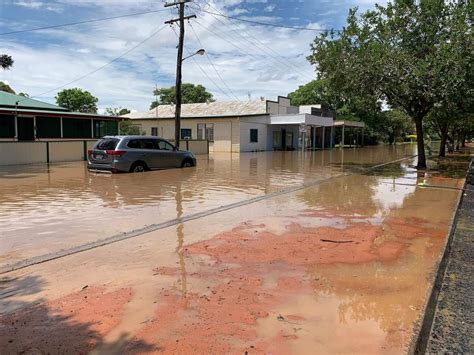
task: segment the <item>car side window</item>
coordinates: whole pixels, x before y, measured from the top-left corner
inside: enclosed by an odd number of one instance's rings
[[[158,141],[158,149],[162,150],[166,150],[170,151],[174,150],[173,146],[167,142],[162,140]]]
[[[153,140],[149,139],[142,139],[141,142],[141,148],[144,149],[155,149],[154,143]]]
[[[135,149],[140,149],[142,148],[140,140],[136,139],[132,139],[134,140],[131,140],[127,143],[127,147]]]

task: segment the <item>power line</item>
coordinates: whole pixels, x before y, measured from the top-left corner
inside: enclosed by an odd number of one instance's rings
[[[193,55],[191,58],[205,76],[213,83],[216,88],[226,96],[231,99],[233,98],[219,86],[209,75],[201,66],[196,60]],[[179,38],[179,37],[174,28],[175,27],[171,27],[175,35]],[[191,55],[192,53],[185,47],[186,50],[191,57]]]
[[[255,40],[255,42],[259,44],[267,50],[262,49],[258,47],[260,51],[263,51],[282,64],[282,60],[286,62],[290,65],[297,71],[301,74],[308,77],[313,78],[306,73],[301,70],[298,66],[292,63],[289,59],[282,56],[272,48],[261,41],[257,38],[251,33],[244,28],[236,24],[232,21],[230,19],[226,19],[230,24],[248,36]],[[219,13],[221,14],[223,13],[213,6],[207,1],[207,5]],[[240,32],[233,30],[236,32],[243,38],[247,41],[251,43],[255,46],[249,39],[241,35]],[[218,20],[218,18],[212,15],[216,20]],[[272,55],[270,52],[275,53]]]
[[[220,13],[217,13],[202,9],[199,10],[201,11],[212,15],[224,17],[226,18],[258,25],[289,29],[294,30],[306,31],[327,32],[341,32],[344,30],[340,29],[321,29],[306,27],[291,26],[275,24],[258,21],[250,20],[231,16]]]
[[[249,43],[263,53],[263,55],[269,58],[269,59],[273,59],[275,63],[279,64],[281,68],[287,70],[290,65],[293,69],[301,75],[305,77],[309,80],[314,80],[313,76],[310,75],[301,70],[300,68],[293,64],[287,59],[282,57],[276,51],[272,50],[277,56],[274,55],[267,50],[260,47],[255,43],[258,42],[261,46],[270,48],[261,42],[255,37],[249,33],[245,31],[239,27],[240,31],[244,31],[250,37],[254,38],[255,42],[251,41],[234,28],[229,28],[234,32],[241,38],[245,41]],[[218,18],[212,15],[211,16],[215,19],[221,23],[222,25],[227,27],[227,24],[223,22]],[[229,19],[230,25],[234,25]],[[204,17],[203,20],[207,22]]]
[[[47,26],[21,30],[12,31],[8,32],[0,33],[0,36],[6,35],[10,35],[29,32],[44,30],[77,25],[105,21],[122,18],[137,16],[167,11],[166,9],[161,9],[159,10],[154,10],[148,11],[129,14],[115,16],[88,20],[81,21]]]
[[[92,75],[119,60],[140,46],[152,38],[168,26],[166,24],[160,28],[134,46],[129,49],[105,64],[99,67],[94,70],[83,75],[65,84],[37,95],[31,96],[31,98],[40,97],[54,91],[56,91],[81,80],[91,75]]]
[[[221,81],[230,93],[240,102],[240,99],[237,97],[224,80],[215,66],[211,60],[210,57],[207,52],[205,54],[209,62],[213,68],[215,72]],[[193,33],[201,47],[203,48],[205,46],[203,46],[201,41],[198,36],[191,23],[189,25]]]
[[[239,40],[235,41],[230,41],[222,35],[203,25],[198,21],[195,21],[198,25],[207,31],[222,39],[224,41],[236,48],[239,52],[243,53],[255,59],[255,60],[260,61],[261,59],[262,58],[249,52],[240,46],[233,42],[237,42]],[[277,61],[274,61],[277,67],[279,64],[280,70],[288,71],[288,65],[284,63],[282,64]],[[315,78],[308,76],[310,75],[302,74],[305,76],[310,80],[312,80]],[[251,42],[250,41],[251,44],[261,51],[263,50],[257,46]],[[207,24],[211,24],[204,18],[200,18],[200,20],[204,20]]]

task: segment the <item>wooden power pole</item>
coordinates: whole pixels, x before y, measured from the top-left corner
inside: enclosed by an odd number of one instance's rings
[[[180,31],[179,36],[179,40],[177,58],[176,81],[175,90],[176,88],[175,124],[175,145],[179,150],[180,136],[180,127],[182,95],[181,91],[182,77],[182,68],[183,56],[184,40],[185,30],[184,25],[184,21],[196,17],[195,15],[188,16],[184,16],[185,4],[192,1],[190,0],[178,0],[172,3],[167,3],[163,6],[167,7],[174,6],[178,6],[179,12],[179,18],[164,22],[171,25],[175,23],[179,23],[179,27]]]

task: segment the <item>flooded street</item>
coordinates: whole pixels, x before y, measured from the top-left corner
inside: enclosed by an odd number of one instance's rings
[[[118,175],[89,174],[81,162],[49,166],[3,167],[0,172],[0,266],[4,272],[0,280],[0,348],[9,353],[24,352],[163,353],[243,353],[304,354],[351,353],[364,354],[387,353],[397,354],[409,351],[426,303],[437,261],[442,253],[463,182],[458,175],[435,170],[419,174],[413,167],[416,148],[414,144],[301,153],[285,152],[211,155],[199,158],[198,168]]]
[[[333,151],[319,152],[313,155],[307,153],[304,159],[296,153],[265,153],[204,156],[200,157],[197,169],[178,169],[134,175],[128,174],[114,175],[89,173],[82,162],[67,163],[48,166],[42,165],[0,167],[0,268],[30,258],[59,251],[151,225],[190,215],[300,185],[314,183],[340,174],[351,169],[356,163],[362,167],[375,165],[413,154],[411,146],[400,146],[395,149],[388,147],[384,150],[368,148],[362,157],[359,150]]]

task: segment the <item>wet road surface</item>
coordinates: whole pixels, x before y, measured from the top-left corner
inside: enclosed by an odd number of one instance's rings
[[[436,172],[418,174],[411,166],[415,160],[409,159],[371,170],[362,169],[413,155],[414,146],[396,146],[308,153],[304,156],[281,152],[214,156],[200,160],[198,168],[131,175],[100,176],[85,172],[83,163],[56,165],[47,170],[41,167],[3,168],[0,174],[0,237],[2,266],[106,238],[113,235],[262,196],[260,200],[152,231],[135,237],[5,274],[0,281],[0,346],[9,351],[95,352],[240,353],[405,353],[412,344],[416,323],[420,320],[436,262],[444,245],[462,181]],[[447,188],[424,188],[418,182]]]

